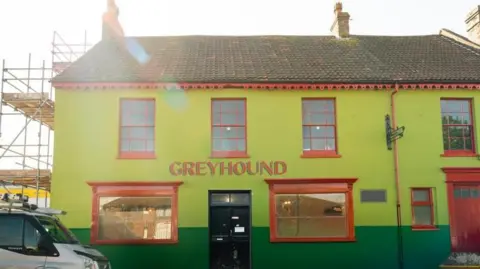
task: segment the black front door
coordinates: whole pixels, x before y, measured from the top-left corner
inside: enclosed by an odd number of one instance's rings
[[[250,269],[250,241],[251,219],[251,198],[250,191],[209,191],[209,215],[210,253],[210,269],[224,268],[241,269]]]

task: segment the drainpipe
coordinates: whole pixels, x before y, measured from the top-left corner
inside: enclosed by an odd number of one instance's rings
[[[397,140],[394,140],[393,143],[394,165],[394,173],[396,193],[396,204],[397,224],[398,256],[398,265],[399,269],[404,269],[403,236],[402,228],[401,205],[400,178],[399,173],[398,150]],[[395,101],[395,96],[398,92],[399,86],[397,82],[393,91],[390,98],[391,110],[391,118],[392,128],[395,129],[397,128],[396,116]]]

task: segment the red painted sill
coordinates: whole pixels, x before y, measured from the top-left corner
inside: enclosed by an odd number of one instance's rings
[[[128,152],[124,153],[120,152],[118,156],[118,159],[156,159],[156,156],[154,152]]]
[[[142,245],[163,244],[177,244],[178,240],[174,239],[168,240],[143,240],[145,239],[137,240],[100,240],[96,239],[91,241],[91,244],[96,245]]]
[[[439,228],[433,225],[412,225],[412,231],[435,231],[439,230]]]
[[[210,158],[250,158],[250,156],[245,152],[212,152]]]
[[[451,150],[453,151],[446,151],[442,154],[439,156],[444,157],[475,157],[480,156],[476,153],[471,151],[455,150]]]
[[[346,237],[344,238],[272,238],[271,237],[270,242],[275,243],[293,243],[297,242],[299,243],[306,242],[354,242],[357,240],[353,237]]]
[[[302,155],[299,157],[304,158],[338,158],[342,157],[335,151],[303,151]]]

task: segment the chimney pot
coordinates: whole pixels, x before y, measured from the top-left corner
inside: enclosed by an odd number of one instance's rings
[[[471,41],[475,43],[480,44],[480,5],[476,7],[472,10],[472,11],[468,13],[467,18],[465,21],[466,23],[468,36]]]
[[[341,2],[337,2],[335,5],[334,14],[337,15],[341,12],[342,12],[342,10],[343,6]]]
[[[103,14],[102,31],[102,39],[110,39],[124,35],[122,25],[121,27],[120,23],[118,19],[119,14],[119,10],[115,2],[115,0],[107,0],[107,9],[105,13]]]

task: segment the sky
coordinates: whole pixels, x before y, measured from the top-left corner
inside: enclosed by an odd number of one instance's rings
[[[116,0],[120,10],[120,21],[127,36],[184,35],[328,35],[333,19],[334,0],[245,0],[241,1],[207,0]],[[87,42],[94,43],[99,41],[101,34],[101,17],[106,7],[106,0],[0,0],[0,32],[2,36],[0,43],[0,59],[6,59],[7,67],[26,67],[28,63],[28,54],[31,53],[32,65],[41,66],[43,59],[48,65],[51,60],[51,46],[53,31],[57,31],[69,43],[82,43],[87,30]],[[440,1],[436,0],[347,0],[343,1],[344,11],[351,13],[350,29],[352,34],[363,35],[421,35],[438,34],[441,28],[446,28],[462,35],[466,35],[465,21],[467,13],[480,4],[479,0]],[[19,116],[3,116],[1,130],[0,145],[9,144],[24,125],[24,119]],[[14,169],[23,167],[17,164],[21,159],[3,157],[0,161],[0,169]],[[30,123],[27,138],[28,143],[38,143],[39,124]],[[42,143],[46,143],[46,128],[42,132]],[[29,147],[31,154],[37,154],[36,147]],[[19,138],[19,144],[23,144],[24,138],[22,134]],[[36,162],[29,161],[29,166],[36,166]]]

